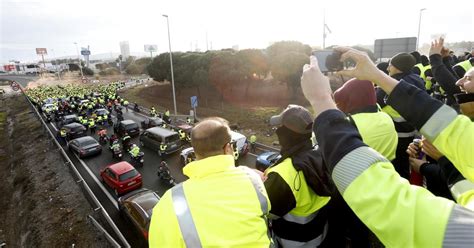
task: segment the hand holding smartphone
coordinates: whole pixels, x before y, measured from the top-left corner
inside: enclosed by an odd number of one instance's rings
[[[322,73],[323,72],[331,72],[343,70],[344,68],[343,62],[340,61],[341,55],[342,54],[338,51],[334,50],[322,50],[318,51],[315,51],[311,54],[317,58],[319,67]]]

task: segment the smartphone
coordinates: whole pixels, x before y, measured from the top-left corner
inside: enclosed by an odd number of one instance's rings
[[[344,68],[343,64],[340,60],[341,56],[341,53],[337,51],[333,50],[321,50],[319,51],[315,51],[311,54],[317,58],[319,67],[322,73],[323,72],[330,72],[343,70]]]

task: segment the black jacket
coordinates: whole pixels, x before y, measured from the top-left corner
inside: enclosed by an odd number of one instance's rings
[[[430,61],[432,68],[433,75],[438,83],[445,91],[447,95],[447,100],[446,104],[451,106],[457,104],[454,98],[454,94],[461,93],[460,89],[455,84],[458,79],[450,69],[445,63],[439,54],[434,54],[430,56]]]
[[[309,187],[317,194],[321,196],[331,196],[335,190],[335,186],[330,178],[329,172],[325,168],[321,154],[319,150],[314,149],[309,139],[306,143],[298,144],[288,149],[282,149],[282,158],[274,165],[276,166],[282,161],[289,157],[292,157],[293,166],[297,171],[301,172],[300,176],[304,176]],[[285,239],[305,242],[313,239],[317,237],[323,232],[327,219],[326,207],[322,207],[319,211],[315,219],[306,224],[298,224],[293,222],[289,222],[282,218],[272,220],[272,228],[275,234],[280,237]],[[286,182],[278,173],[270,172],[264,184],[272,206],[270,213],[276,216],[281,217],[290,212],[296,205],[296,200],[289,185]]]

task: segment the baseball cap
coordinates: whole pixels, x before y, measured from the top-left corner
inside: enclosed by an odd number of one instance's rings
[[[305,108],[301,106],[297,105],[290,104],[290,105],[278,115],[272,116],[270,119],[270,125],[277,126],[284,126],[289,129],[297,133],[303,134],[312,133],[312,127],[313,119],[309,111]]]

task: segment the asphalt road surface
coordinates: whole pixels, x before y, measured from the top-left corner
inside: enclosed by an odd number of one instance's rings
[[[39,78],[36,76],[16,75],[1,75],[0,73],[0,79],[10,80],[15,81],[21,85],[22,87],[26,87],[29,82],[37,80]]]
[[[135,231],[133,225],[119,216],[117,198],[113,190],[101,182],[100,175],[100,170],[113,163],[120,161],[112,158],[112,153],[108,150],[108,144],[103,146],[102,154],[91,157],[82,159],[77,156],[68,150],[67,145],[63,146],[76,165],[79,164],[79,170],[82,170],[81,174],[84,173],[92,174],[94,182],[95,194],[124,235],[133,247],[146,247],[147,245],[145,241],[139,237],[139,233]],[[144,166],[136,168],[142,174],[143,187],[156,191],[161,196],[172,186],[166,182],[159,179],[156,173],[159,165],[162,160],[156,151],[151,150],[146,147],[139,147],[145,153],[144,158]],[[181,150],[180,150],[166,157],[166,161],[171,174],[175,179],[177,183],[182,182],[188,178],[182,172],[183,167],[180,163],[179,155]],[[255,168],[256,155],[249,153],[240,157],[236,164],[241,165],[246,165],[252,168]],[[136,113],[131,110],[124,111],[123,118],[135,121],[140,125],[140,122],[146,118],[142,113]],[[52,121],[48,126],[54,134],[57,132],[57,125]],[[124,153],[123,161],[131,162],[129,154]],[[139,137],[132,137],[132,143],[139,145]],[[113,132],[113,127],[107,127],[109,137]],[[93,134],[92,136],[98,140],[98,134]],[[87,135],[91,135],[89,130]]]
[[[128,241],[133,247],[146,247],[148,243],[139,237],[140,234],[135,230],[131,223],[121,218],[118,209],[117,197],[112,189],[101,182],[100,175],[100,170],[113,163],[120,162],[113,158],[108,144],[103,146],[102,154],[91,157],[82,159],[77,156],[68,150],[67,145],[62,145],[64,149],[82,175],[86,173],[92,176],[88,179],[83,176],[97,197]],[[166,182],[159,179],[156,173],[159,165],[162,159],[157,152],[151,150],[146,147],[139,147],[145,153],[144,158],[144,166],[136,169],[142,174],[143,187],[156,191],[161,196],[172,186]],[[180,163],[179,155],[181,150],[178,151],[166,157],[166,161],[171,174],[178,184],[188,178],[182,172],[183,167]],[[250,153],[240,157],[236,164],[241,165],[246,165],[252,168],[255,168],[256,155]],[[14,80],[23,86],[26,86],[31,81],[35,80],[35,77],[29,76],[0,76],[0,79]],[[134,121],[139,124],[146,118],[142,113],[136,113],[131,110],[124,111],[123,117]],[[53,121],[47,127],[56,135],[58,127]],[[130,162],[130,156],[125,152],[122,160]],[[132,143],[139,145],[139,137],[132,137]],[[113,127],[107,127],[108,135],[113,134]],[[98,140],[98,134],[91,134],[89,130],[87,134],[92,136]]]

